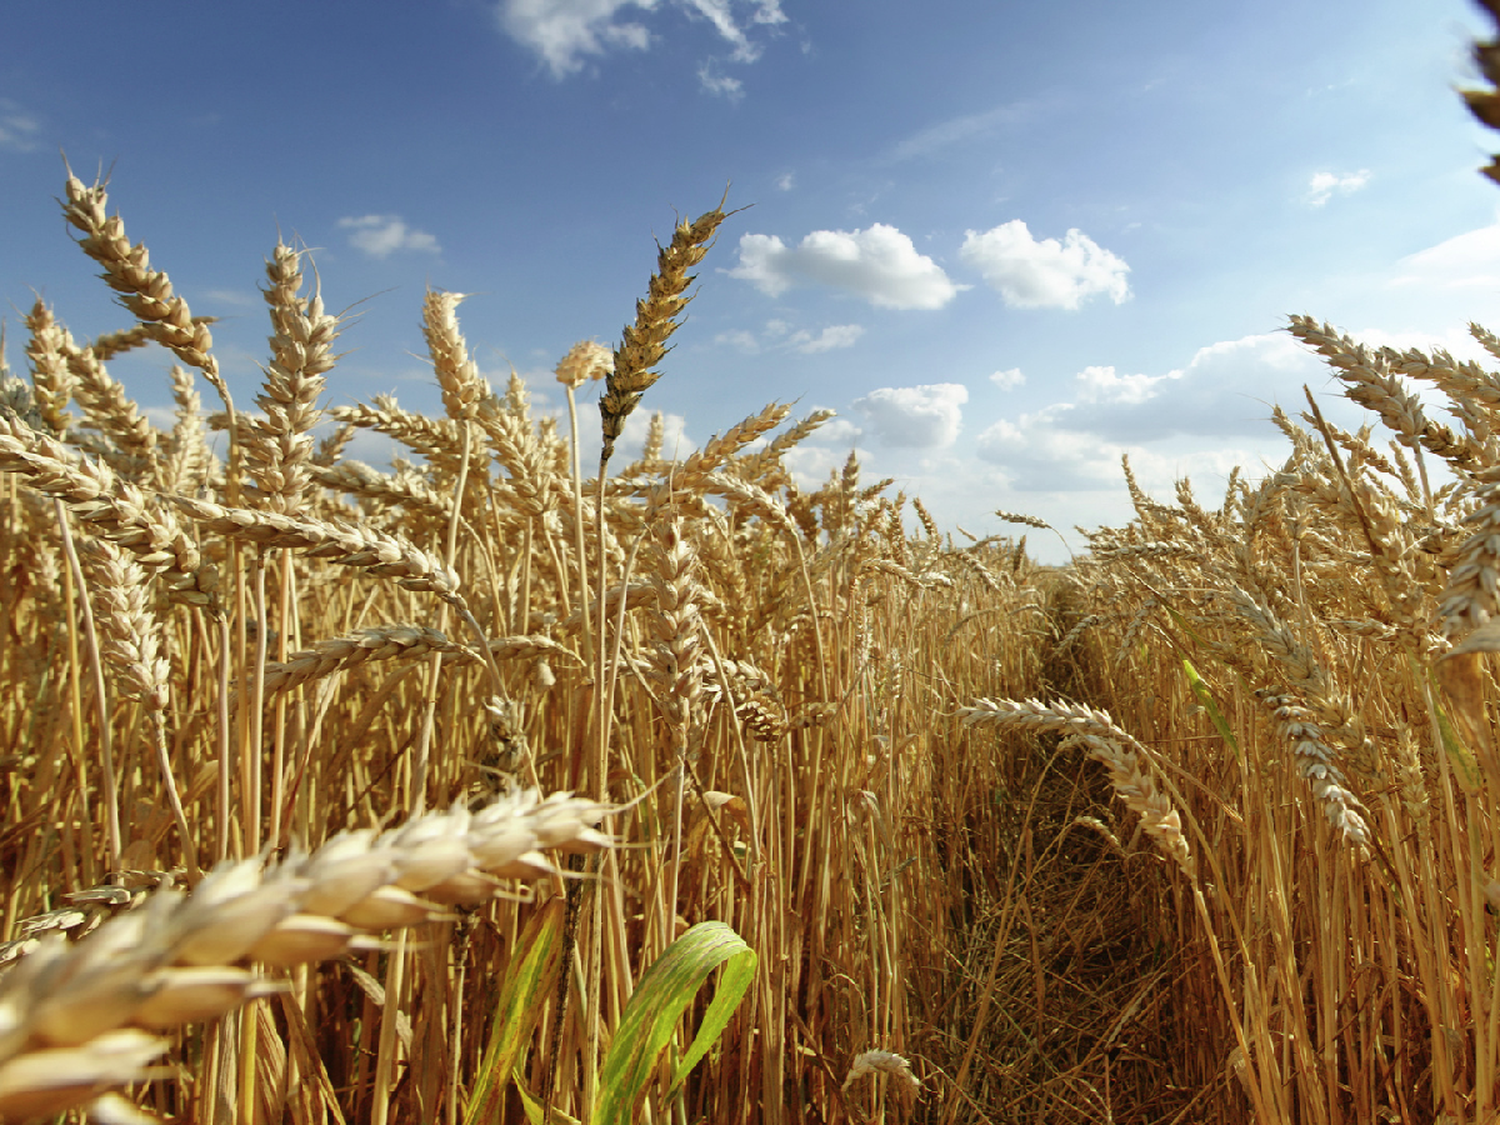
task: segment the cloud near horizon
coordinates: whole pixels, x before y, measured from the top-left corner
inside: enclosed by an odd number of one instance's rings
[[[1088,366],[1074,376],[1072,399],[1012,418],[1003,418],[986,427],[976,438],[976,456],[1005,470],[1015,489],[1048,491],[1104,488],[1119,480],[1119,455],[1149,453],[1167,461],[1215,466],[1247,463],[1244,451],[1277,439],[1269,417],[1277,400],[1295,415],[1304,383],[1322,394],[1324,411],[1340,425],[1360,423],[1358,407],[1328,395],[1329,369],[1287,333],[1277,332],[1218,342],[1198,349],[1185,366],[1159,375],[1121,374],[1111,365]],[[1241,445],[1226,462],[1222,455]]]
[[[1395,276],[1387,283],[1394,287],[1419,285],[1446,289],[1477,288],[1491,289],[1500,287],[1500,222],[1455,236],[1438,244],[1402,258],[1397,264]]]
[[[739,246],[739,265],[726,271],[731,276],[750,282],[773,299],[793,286],[808,283],[824,285],[858,295],[876,307],[905,310],[942,308],[967,286],[954,283],[934,260],[917,252],[910,238],[895,227],[876,223],[866,229],[852,231],[818,230],[806,235],[796,247],[787,247],[777,235],[743,234]]]
[[[987,284],[999,292],[1006,305],[1017,308],[1048,308],[1077,309],[1084,300],[1098,294],[1107,294],[1116,305],[1131,297],[1127,275],[1131,268],[1121,257],[1101,247],[1077,228],[1068,230],[1063,241],[1034,238],[1023,220],[1012,220],[984,232],[968,231],[959,253],[963,261],[980,272]]]

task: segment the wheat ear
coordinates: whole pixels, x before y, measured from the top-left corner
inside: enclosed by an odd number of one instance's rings
[[[593,827],[610,809],[595,802],[558,792],[543,799],[535,790],[511,793],[472,815],[462,806],[420,816],[381,834],[367,830],[341,833],[313,852],[271,867],[258,859],[221,864],[188,896],[174,889],[157,891],[141,907],[111,919],[75,944],[54,933],[0,977],[0,1118],[7,1121],[57,1115],[111,1088],[142,1079],[145,1066],[167,1049],[168,1041],[155,1034],[216,1017],[277,987],[248,967],[251,962],[284,969],[338,956],[361,936],[443,917],[445,906],[489,900],[508,879],[530,880],[558,874],[543,850],[587,853],[611,846],[612,841]]]
[[[694,278],[687,272],[701,262],[726,216],[721,205],[690,223],[679,223],[667,248],[659,248],[657,272],[650,279],[647,298],[637,303],[636,321],[624,328],[621,343],[615,352],[613,370],[606,376],[606,390],[600,401],[603,438],[600,478],[629,415],[636,409],[642,395],[660,376],[653,369],[666,354],[666,342],[678,327],[678,319],[691,298],[684,294]]]

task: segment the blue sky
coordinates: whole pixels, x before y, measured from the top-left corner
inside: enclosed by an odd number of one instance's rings
[[[740,205],[700,272],[697,297],[642,411],[664,410],[685,451],[776,398],[840,415],[795,457],[811,483],[859,449],[869,479],[890,476],[925,500],[944,526],[1001,532],[994,508],[1031,512],[1065,529],[1129,519],[1118,456],[1128,451],[1144,485],[1166,498],[1180,475],[1214,498],[1232,464],[1254,468],[1285,456],[1268,404],[1298,405],[1303,382],[1327,398],[1337,389],[1282,330],[1287,313],[1307,312],[1375,342],[1447,347],[1468,357],[1466,322],[1500,325],[1500,191],[1477,173],[1492,140],[1468,118],[1453,89],[1473,80],[1466,45],[1484,23],[1462,0],[1265,0],[1257,4],[861,0],[528,0],[209,5],[160,0],[150,5],[11,5],[0,45],[0,308],[13,326],[39,292],[80,337],[126,322],[61,222],[62,151],[84,178],[109,170],[112,204],[199,314],[217,315],[216,347],[240,403],[252,401],[268,328],[256,288],[278,230],[312,247],[329,307],[352,309],[327,401],[352,402],[390,391],[414,409],[441,409],[422,357],[419,312],[425,285],[467,293],[462,326],[486,374],[501,385],[512,363],[531,383],[540,410],[561,404],[550,368],[579,338],[614,344],[678,215]],[[143,350],[111,365],[143,405],[167,406],[166,353]],[[11,330],[8,361],[22,372],[21,331]]]

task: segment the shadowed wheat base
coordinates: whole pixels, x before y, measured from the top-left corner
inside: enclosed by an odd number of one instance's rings
[[[1500,766],[1486,703],[1500,638],[1500,376],[1444,354],[1368,348],[1305,316],[1290,322],[1388,436],[1275,411],[1292,451],[1281,468],[1205,507],[1186,481],[1162,504],[1125,475],[1136,519],[1089,535],[1089,552],[1065,570],[1036,567],[1019,539],[946,538],[921,504],[864,481],[853,456],[816,490],[800,486],[786,459],[831,416],[771,404],[680,461],[664,460],[659,418],[638,461],[607,476],[615,440],[655,379],[700,263],[727,216],[722,206],[676,228],[618,349],[582,342],[558,362],[567,420],[536,416],[518,376],[497,393],[471,358],[452,293],[429,293],[422,320],[446,415],[424,418],[391,399],[323,412],[340,320],[327,312],[304,251],[277,244],[265,265],[271,352],[253,411],[235,406],[210,331],[108,210],[103,187],[68,178],[64,213],[135,323],[83,341],[40,300],[25,316],[27,380],[0,371],[0,738],[6,818],[0,836],[0,1119],[23,1120],[90,1105],[101,1120],[267,1122],[526,1121],[527,1105],[550,1104],[556,1121],[602,1119],[618,1076],[601,1068],[646,970],[694,923],[724,921],[760,956],[748,993],[686,1081],[648,1072],[636,1117],[696,1122],[1480,1122],[1500,1112],[1500,987],[1495,968]],[[171,352],[174,424],[158,429],[106,369],[115,354],[148,345]],[[578,393],[599,380],[604,456],[590,480],[578,455]],[[356,428],[377,429],[407,449],[386,471],[342,457]],[[513,982],[531,972],[523,1014],[503,1015]],[[710,1013],[707,990],[686,1013],[693,1028]],[[1500,361],[1500,341],[1476,325],[1475,340]],[[198,374],[220,401],[204,410]]]

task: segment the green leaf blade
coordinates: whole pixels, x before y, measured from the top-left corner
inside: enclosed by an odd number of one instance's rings
[[[546,1000],[555,990],[560,961],[565,910],[562,899],[554,898],[530,919],[518,942],[523,954],[510,962],[502,985],[482,1066],[465,1110],[464,1125],[482,1125],[498,1119],[500,1103],[513,1069],[534,1029]]]
[[[721,922],[699,923],[672,944],[642,976],[627,1005],[602,1066],[599,1094],[591,1119],[592,1125],[630,1125],[635,1106],[650,1080],[658,1060],[672,1038],[679,1019],[712,972],[722,964],[726,967],[697,1035],[673,1076],[674,1091],[722,1033],[753,979],[759,957],[731,928]]]

